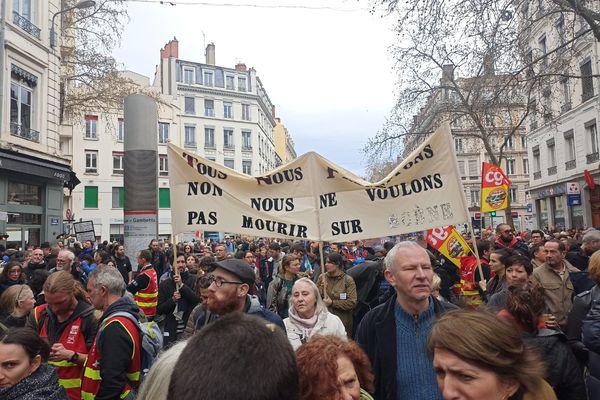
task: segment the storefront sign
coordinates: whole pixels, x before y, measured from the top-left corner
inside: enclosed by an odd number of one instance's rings
[[[567,205],[570,206],[580,206],[581,204],[581,195],[580,186],[578,182],[569,182],[566,184],[567,192]]]

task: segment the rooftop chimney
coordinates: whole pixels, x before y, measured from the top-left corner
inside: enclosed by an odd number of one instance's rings
[[[175,36],[174,39],[169,41],[160,52],[161,59],[167,58],[171,57],[178,58],[178,41]]]
[[[454,79],[454,72],[455,68],[454,65],[450,64],[444,64],[442,68],[442,78],[441,80],[444,84],[444,82],[448,82]]]
[[[237,65],[236,63],[235,69],[236,71],[245,72],[247,71],[247,65],[246,67],[245,63],[238,63]]]
[[[214,43],[209,43],[206,48],[206,64],[211,65],[216,65],[215,56],[215,47]]]

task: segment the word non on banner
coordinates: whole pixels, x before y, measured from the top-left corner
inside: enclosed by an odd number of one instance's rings
[[[341,241],[390,236],[469,221],[448,124],[444,125],[428,138],[384,179],[375,183],[371,183],[332,163],[316,153],[310,152],[262,176],[251,177],[227,168],[172,144],[168,146],[172,225],[174,234],[198,230],[231,232],[262,237],[275,237],[305,240]]]

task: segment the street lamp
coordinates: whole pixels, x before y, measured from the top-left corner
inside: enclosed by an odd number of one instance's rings
[[[55,18],[60,14],[76,9],[83,9],[92,7],[96,4],[94,0],[81,0],[73,6],[59,11],[54,14],[52,18],[50,36],[50,45],[53,49],[56,45],[55,32]]]

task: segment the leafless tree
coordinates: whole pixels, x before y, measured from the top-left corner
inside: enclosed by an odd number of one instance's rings
[[[392,48],[398,74],[398,100],[382,130],[368,141],[365,150],[367,160],[376,160],[390,148],[394,149],[392,156],[402,155],[404,148],[414,146],[437,127],[424,119],[429,118],[439,123],[461,119],[470,128],[459,134],[479,140],[492,163],[499,165],[503,158],[508,141],[524,131],[526,120],[533,121],[539,116],[549,121],[558,113],[550,108],[551,87],[566,78],[582,78],[574,70],[572,55],[583,42],[597,40],[600,20],[596,12],[578,0],[442,0],[373,0],[372,12],[393,14],[398,20],[396,27],[397,41]],[[560,43],[553,48],[531,49],[532,31],[543,22],[560,29]]]

